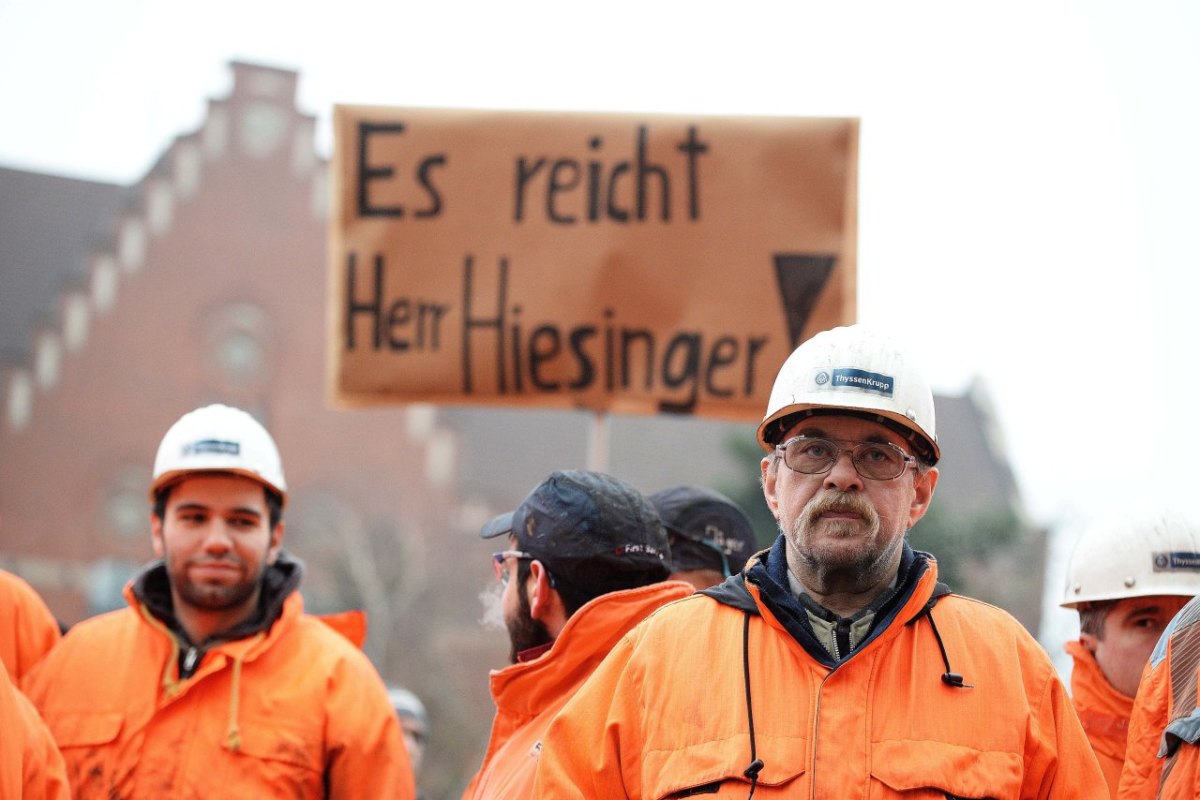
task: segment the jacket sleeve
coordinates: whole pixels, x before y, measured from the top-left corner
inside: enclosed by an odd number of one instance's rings
[[[640,798],[639,775],[636,766],[642,747],[641,727],[643,723],[641,696],[636,687],[641,683],[634,678],[638,668],[633,658],[633,633],[623,638],[556,717],[545,736],[535,778],[534,797],[558,800]]]
[[[15,695],[20,715],[23,719],[26,732],[23,781],[24,787],[24,797],[51,800],[71,800],[64,760],[56,745],[48,728],[31,702],[16,690]]]
[[[1031,656],[1043,661],[1047,668],[1045,683],[1040,694],[1029,697],[1031,709],[1026,743],[1024,784],[1021,797],[1051,800],[1107,800],[1109,792],[1101,767],[1071,703],[1067,691],[1041,648]]]
[[[1168,652],[1167,658],[1156,664],[1151,662],[1144,669],[1128,728],[1126,756],[1120,780],[1118,796],[1130,800],[1151,800],[1157,796],[1164,761],[1157,756],[1161,736],[1168,722],[1170,703],[1170,657]]]
[[[14,683],[20,683],[24,676],[61,638],[58,623],[39,595],[27,583],[11,573],[0,573],[0,661],[3,661]]]
[[[327,787],[329,800],[358,800],[365,798],[408,800],[415,798],[414,777],[398,720],[388,699],[385,686],[366,656],[355,649],[340,660],[330,680],[327,714],[328,735]]]

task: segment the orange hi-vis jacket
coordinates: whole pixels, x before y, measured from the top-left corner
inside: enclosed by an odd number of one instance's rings
[[[534,660],[513,665],[491,673],[491,691],[497,710],[488,747],[481,767],[464,793],[464,800],[526,799],[532,797],[533,780],[542,738],[552,719],[593,671],[612,647],[636,624],[660,606],[691,594],[693,586],[681,582],[669,581],[603,595],[580,607],[570,618],[550,649]]]
[[[878,608],[872,631],[842,661],[835,661],[813,636],[804,608],[788,587],[782,536],[771,550],[754,558],[741,575],[657,611],[625,637],[556,718],[545,738],[533,796],[552,800],[638,798],[798,798],[809,800],[872,800],[958,797],[1002,800],[1107,798],[1100,769],[1048,656],[1018,622],[997,608],[952,594],[937,584],[934,560],[905,546],[895,594]]]
[[[70,795],[64,762],[54,743],[49,731],[31,703],[13,684],[2,662],[0,662],[0,800],[69,800]]]
[[[45,655],[60,638],[60,630],[57,622],[41,598],[25,581],[9,572],[0,570],[0,660],[5,666],[13,682],[18,684],[33,665]]]
[[[1111,797],[1115,800],[1125,755],[1129,719],[1133,709],[1134,699],[1117,691],[1105,677],[1093,654],[1077,640],[1067,641],[1064,650],[1073,657],[1074,664],[1071,676],[1071,693],[1073,705],[1099,762],[1110,790]]]
[[[153,565],[125,589],[129,607],[78,623],[27,678],[23,685],[47,722],[66,761],[73,792],[78,799],[205,798],[412,798],[415,794],[412,772],[399,726],[382,681],[365,655],[330,626],[303,611],[303,599],[294,589],[299,581],[299,564],[282,556],[268,571],[268,578],[291,568],[294,579],[271,592],[277,616],[253,634],[192,647],[159,616],[153,614],[141,586],[168,586],[161,563]],[[181,650],[195,671],[180,679]],[[265,580],[264,593],[278,582]]]
[[[1148,800],[1154,798],[1193,798],[1200,796],[1200,703],[1197,698],[1200,663],[1200,596],[1188,602],[1165,629],[1143,673],[1130,719],[1125,761],[1120,780],[1118,796],[1123,800]]]

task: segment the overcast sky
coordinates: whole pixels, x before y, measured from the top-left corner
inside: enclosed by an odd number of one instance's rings
[[[938,390],[955,392],[982,378],[992,397],[1026,501],[1038,520],[1058,527],[1117,505],[1183,504],[1199,477],[1191,452],[1200,448],[1191,402],[1200,396],[1196,313],[1200,179],[1200,10],[1189,2],[823,2],[737,3],[614,1],[596,4],[561,2],[297,2],[213,0],[200,5],[148,0],[0,0],[0,164],[126,183],[137,181],[173,137],[200,124],[208,97],[224,96],[231,83],[229,60],[248,60],[301,70],[299,105],[320,119],[319,146],[328,154],[330,108],[335,101],[391,105],[735,114],[860,116],[859,319],[894,328],[917,350]]]

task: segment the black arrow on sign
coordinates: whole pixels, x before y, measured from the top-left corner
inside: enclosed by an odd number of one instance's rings
[[[776,274],[793,348],[799,344],[808,318],[836,263],[836,255],[813,254],[776,253],[774,257]]]

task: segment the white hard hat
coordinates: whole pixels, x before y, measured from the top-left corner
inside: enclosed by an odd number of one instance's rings
[[[1091,602],[1160,595],[1193,596],[1200,593],[1200,529],[1176,511],[1165,511],[1152,514],[1117,513],[1096,521],[1087,527],[1077,542],[1070,558],[1061,606],[1070,608]]]
[[[941,457],[936,437],[933,396],[929,385],[913,363],[888,336],[859,324],[821,332],[801,344],[786,360],[775,379],[765,417],[758,428],[757,439],[765,451],[770,452],[779,441],[792,415],[844,411],[873,417],[904,435],[924,461],[932,465]]]
[[[160,443],[155,460],[150,494],[152,499],[159,489],[185,474],[195,472],[228,472],[246,476],[262,483],[286,501],[286,486],[280,456],[274,440],[262,425],[247,412],[226,405],[212,404],[187,413],[171,426]]]

